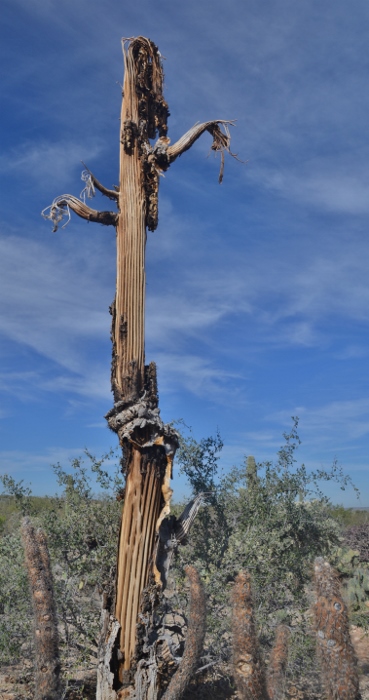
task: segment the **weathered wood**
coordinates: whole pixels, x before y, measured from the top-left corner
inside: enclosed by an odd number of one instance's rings
[[[212,134],[214,150],[229,151],[230,140],[227,121],[213,121],[195,126],[170,148],[167,133],[168,107],[163,97],[163,72],[158,48],[149,40],[139,36],[130,42],[128,48],[123,45],[125,71],[121,115],[119,209],[117,228],[117,279],[115,300],[111,308],[113,354],[111,379],[115,405],[107,415],[109,426],[118,434],[125,458],[126,484],[123,514],[119,539],[114,617],[120,623],[119,654],[115,656],[117,698],[139,698],[143,700],[155,700],[161,690],[154,641],[157,634],[155,610],[165,583],[171,556],[169,546],[175,542],[175,533],[164,527],[170,510],[172,463],[178,442],[176,432],[169,426],[164,426],[159,416],[155,365],[145,368],[144,345],[145,301],[145,261],[146,229],[153,230],[157,227],[159,174],[192,145],[205,130]],[[159,138],[153,147],[150,142],[157,134]],[[221,132],[220,124],[224,125],[225,133]]]
[[[69,218],[71,210],[85,219],[116,227],[117,249],[116,296],[110,309],[112,316],[112,358],[111,381],[115,404],[106,416],[110,428],[117,433],[123,452],[123,468],[126,478],[124,505],[119,540],[115,591],[104,599],[102,615],[102,635],[100,639],[97,700],[121,700],[125,697],[140,700],[155,700],[160,692],[160,679],[164,667],[158,664],[155,641],[158,630],[157,608],[161,592],[165,584],[173,548],[181,542],[200,504],[191,504],[189,517],[179,523],[167,517],[170,511],[172,464],[178,441],[178,435],[172,426],[163,424],[159,414],[155,363],[145,367],[144,329],[145,317],[145,262],[146,230],[154,231],[158,222],[158,194],[159,176],[207,130],[213,137],[212,149],[221,153],[220,182],[223,174],[224,151],[230,151],[229,121],[218,120],[197,124],[172,146],[167,136],[168,106],[163,97],[163,72],[160,54],[154,43],[142,36],[123,42],[124,64],[125,68],[120,133],[120,169],[119,188],[108,190],[88,171],[83,178],[87,184],[80,197],[93,197],[95,187],[118,204],[119,213],[98,212],[71,195],[61,195],[41,214],[53,222],[55,231],[65,215]]]
[[[158,49],[150,40],[141,37],[132,41],[124,55],[125,70],[121,113],[119,206],[120,212],[117,228],[117,278],[115,308],[115,315],[113,319],[113,338],[116,365],[112,379],[115,399],[136,400],[143,389],[144,381],[145,261],[146,226],[153,230],[158,222],[152,212],[157,209],[158,176],[154,164],[148,165],[148,154],[152,151],[149,139],[154,137],[158,129],[160,135],[166,132],[167,109],[162,97],[163,74]]]
[[[143,699],[153,693],[152,684],[143,681],[147,669],[137,663],[145,657],[138,636],[139,615],[142,611],[142,597],[146,587],[151,586],[152,596],[156,597],[161,584],[155,565],[155,547],[161,520],[168,510],[171,492],[169,485],[177,439],[175,431],[162,423],[158,409],[155,366],[145,369],[144,347],[145,295],[145,262],[146,228],[154,229],[157,222],[157,197],[158,175],[154,161],[149,165],[148,155],[152,150],[149,139],[158,131],[160,136],[166,133],[167,108],[162,97],[163,76],[159,52],[154,44],[140,36],[131,42],[124,54],[125,70],[121,116],[120,172],[119,205],[120,212],[117,228],[117,274],[116,295],[112,310],[112,338],[113,344],[112,385],[116,409],[108,413],[109,426],[117,432],[126,458],[126,480],[125,497],[119,541],[117,568],[115,617],[120,624],[118,681],[122,684],[121,697],[135,693],[138,686]]]
[[[117,663],[117,648],[119,644],[119,637],[120,627],[119,623],[109,612],[109,610],[103,607],[101,618],[101,632],[98,656],[97,681],[96,700],[116,700],[117,696],[116,689],[116,676],[115,667]]]
[[[162,109],[161,127],[155,113],[163,107],[161,94],[162,76],[159,54],[154,44],[146,39],[139,38],[131,43],[124,55],[125,64],[124,93],[121,114],[120,179],[119,200],[120,215],[117,230],[117,281],[116,296],[113,308],[112,335],[113,344],[112,387],[116,403],[123,400],[125,407],[129,409],[143,393],[145,382],[144,353],[145,265],[146,225],[153,227],[153,220],[148,218],[157,189],[148,194],[150,175],[146,160],[147,153],[150,149],[149,136],[153,136],[159,127],[162,134],[166,129],[166,111]],[[137,619],[142,591],[148,582],[149,569],[152,565],[158,519],[163,506],[163,485],[167,463],[164,449],[153,444],[163,438],[163,426],[158,415],[153,417],[148,430],[142,432],[138,423],[130,433],[125,428],[132,414],[137,419],[152,409],[157,409],[156,385],[137,409],[137,417],[134,411],[124,417],[120,425],[110,426],[118,432],[123,449],[127,456],[127,479],[118,554],[115,615],[121,624],[120,649],[123,660],[119,673],[120,681],[129,683],[135,668],[134,657],[137,644]],[[146,445],[144,455],[134,439]]]
[[[112,190],[106,187],[101,183],[99,181],[84,163],[82,163],[86,169],[86,171],[89,175],[91,179],[93,186],[98,190],[105,196],[110,199],[117,202],[119,198],[119,194],[116,189]]]

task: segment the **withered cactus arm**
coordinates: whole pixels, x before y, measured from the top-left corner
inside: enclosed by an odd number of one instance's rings
[[[165,170],[180,156],[189,149],[205,131],[209,132],[213,138],[213,143],[210,150],[220,151],[221,155],[221,167],[219,177],[220,184],[223,178],[224,164],[224,151],[226,151],[233,157],[237,158],[236,154],[232,153],[230,149],[231,135],[230,137],[229,126],[234,126],[234,120],[213,120],[202,123],[197,123],[190,129],[177,141],[173,145],[169,145],[169,140],[165,137],[159,138],[154,147],[154,151],[156,162],[160,169]],[[224,132],[219,126],[223,126]]]
[[[87,206],[83,201],[72,195],[68,194],[64,194],[56,198],[51,205],[41,212],[43,217],[52,221],[54,225],[53,232],[57,232],[58,225],[66,215],[68,224],[70,217],[70,209],[80,217],[88,221],[99,223],[105,225],[109,225],[116,226],[118,217],[118,214],[110,211],[102,211],[95,210]]]
[[[91,208],[77,198],[72,195],[64,195],[61,203],[59,200],[59,206],[68,206],[80,217],[88,221],[109,225],[115,226],[117,222],[117,213],[109,211],[99,211]]]
[[[107,188],[103,185],[99,181],[84,163],[82,163],[86,169],[90,176],[92,183],[96,189],[100,191],[103,195],[112,200],[118,201],[119,197],[119,192],[116,190],[112,190]]]
[[[229,120],[213,120],[206,122],[196,124],[190,129],[176,142],[172,145],[168,147],[167,151],[170,163],[171,163],[179,156],[189,149],[204,132],[207,131],[213,136],[213,141],[212,150],[219,150],[224,149],[229,151],[230,145],[230,136],[228,127],[234,124],[234,122]],[[225,132],[221,131],[220,124],[224,125]]]

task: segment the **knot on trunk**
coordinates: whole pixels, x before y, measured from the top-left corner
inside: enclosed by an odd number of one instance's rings
[[[129,404],[123,401],[118,401],[106,415],[105,417],[111,430],[117,433],[121,442],[126,440],[140,448],[144,448],[159,445],[163,447],[166,455],[173,455],[179,444],[179,433],[169,424],[164,424],[160,416],[160,412],[159,408],[151,408],[146,393],[134,404]]]

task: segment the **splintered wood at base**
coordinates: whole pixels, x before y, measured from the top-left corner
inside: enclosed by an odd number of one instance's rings
[[[117,576],[116,611],[115,615],[121,626],[120,648],[123,655],[122,670],[127,670],[131,668],[136,646],[136,628],[141,594],[147,582],[150,560],[154,545],[156,523],[160,514],[162,494],[161,487],[161,480],[152,465],[148,464],[144,475],[141,470],[142,452],[133,446],[127,478],[125,499],[119,543]]]

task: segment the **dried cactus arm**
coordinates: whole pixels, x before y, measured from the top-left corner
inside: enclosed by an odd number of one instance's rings
[[[91,178],[92,184],[93,182],[94,187],[111,200],[118,201],[119,195],[119,191],[109,189],[102,185],[85,164],[86,163],[82,163],[88,172]]]
[[[67,221],[64,226],[70,221],[70,210],[85,220],[102,224],[115,226],[117,223],[118,214],[108,211],[98,211],[89,207],[82,201],[72,195],[66,194],[56,198],[50,206],[43,210],[42,215],[43,217],[52,221],[54,225],[53,232],[57,231],[58,227],[64,216],[67,216]]]
[[[204,132],[207,131],[213,136],[213,141],[212,150],[219,150],[224,149],[229,151],[230,143],[229,125],[233,125],[233,122],[228,120],[214,120],[196,124],[190,129],[176,142],[172,145],[168,147],[167,151],[170,163],[172,163],[176,158],[189,149]],[[220,124],[224,125],[225,132],[221,131]]]
[[[190,129],[176,142],[172,145],[167,147],[166,151],[169,165],[191,147],[206,130],[213,136],[212,150],[221,152],[221,165],[219,177],[219,182],[222,182],[224,166],[224,151],[226,151],[233,157],[237,157],[230,150],[230,145],[231,139],[229,130],[229,126],[234,125],[234,121],[228,120],[214,120],[196,124]],[[223,132],[220,125],[223,125]]]
[[[64,206],[68,205],[72,211],[74,211],[77,215],[86,220],[107,225],[116,225],[117,219],[117,214],[109,211],[100,211],[92,209],[75,197],[68,194],[63,202]]]

